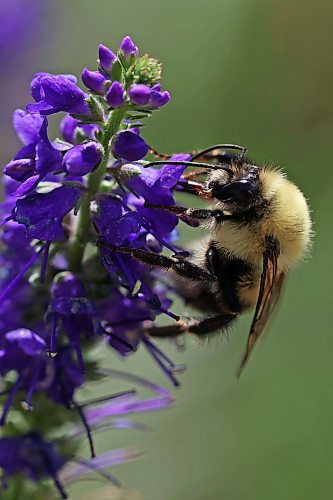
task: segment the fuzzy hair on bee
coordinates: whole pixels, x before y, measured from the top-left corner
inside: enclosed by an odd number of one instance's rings
[[[228,143],[211,147],[192,155],[190,162],[179,162],[166,159],[150,162],[146,166],[162,164],[179,164],[201,168],[187,173],[179,183],[182,190],[203,199],[209,205],[203,209],[178,206],[148,205],[151,209],[165,210],[177,214],[180,219],[193,227],[202,226],[207,229],[207,236],[189,258],[175,256],[154,255],[144,250],[117,248],[148,264],[167,269],[175,279],[175,286],[186,302],[204,314],[204,319],[180,322],[163,327],[154,326],[146,330],[149,335],[159,337],[170,337],[186,333],[191,333],[203,338],[227,330],[244,311],[254,310],[246,347],[240,366],[239,373],[245,365],[254,346],[263,333],[279,300],[289,272],[308,252],[311,241],[311,219],[309,206],[301,190],[289,180],[281,169],[268,165],[258,166],[246,156],[246,148]],[[204,175],[205,181],[196,181]]]

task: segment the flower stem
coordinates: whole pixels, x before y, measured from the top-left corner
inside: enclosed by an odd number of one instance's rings
[[[89,175],[87,187],[88,191],[83,200],[79,212],[79,219],[75,236],[73,237],[69,251],[69,259],[70,269],[76,272],[80,270],[86,244],[89,238],[91,224],[90,213],[90,204],[93,197],[99,190],[100,185],[106,172],[107,165],[110,155],[110,139],[116,134],[127,111],[127,107],[123,106],[112,111],[105,126],[103,137],[101,143],[104,149],[104,153],[103,158],[98,168]]]

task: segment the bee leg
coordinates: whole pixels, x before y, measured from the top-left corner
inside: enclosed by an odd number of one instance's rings
[[[153,337],[167,338],[177,336],[186,333],[192,333],[200,337],[204,337],[217,331],[226,329],[238,315],[237,313],[231,313],[227,314],[221,314],[200,320],[190,320],[186,323],[181,321],[176,324],[168,326],[155,326],[146,328],[145,333]]]
[[[149,147],[149,152],[155,156],[157,158],[164,159],[168,160],[167,159],[171,158],[172,155],[168,155],[163,153],[158,152],[157,150],[150,146]]]
[[[141,262],[153,267],[162,268],[175,271],[178,275],[190,280],[197,281],[212,282],[216,281],[216,277],[202,268],[183,258],[174,256],[170,257],[139,248],[133,248],[114,245],[100,239],[96,242],[98,246],[104,246],[115,252],[125,253],[131,256]]]
[[[145,208],[151,208],[164,210],[177,215],[181,218],[185,218],[189,217],[190,219],[199,220],[215,219],[216,222],[222,222],[231,216],[224,214],[224,212],[220,210],[200,209],[194,209],[178,206],[173,206],[145,203]]]

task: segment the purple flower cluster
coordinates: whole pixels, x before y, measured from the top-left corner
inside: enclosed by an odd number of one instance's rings
[[[0,373],[3,383],[0,426],[10,422],[10,433],[0,439],[0,466],[3,471],[3,487],[10,486],[10,478],[19,471],[35,482],[45,477],[52,478],[62,497],[67,498],[60,478],[64,464],[77,459],[77,441],[59,437],[56,443],[49,439],[53,431],[69,420],[75,421],[86,434],[94,458],[93,429],[105,426],[136,427],[127,419],[113,421],[114,416],[166,407],[173,402],[169,392],[145,381],[122,374],[122,378],[147,386],[158,394],[149,400],[137,400],[132,391],[117,396],[108,395],[109,402],[101,406],[78,402],[77,390],[90,380],[95,378],[99,367],[87,354],[96,342],[103,343],[121,356],[135,352],[141,343],[174,384],[179,385],[174,373],[180,370],[144,333],[160,313],[178,319],[170,310],[171,303],[167,287],[142,263],[131,254],[133,249],[157,254],[166,248],[177,254],[176,239],[178,218],[172,213],[150,208],[146,204],[174,206],[173,192],[185,168],[183,164],[165,165],[161,169],[146,168],[144,159],[150,149],[139,133],[144,118],[168,102],[169,94],[160,88],[161,64],[146,54],[140,58],[138,49],[129,37],[124,37],[116,54],[102,44],[99,48],[99,66],[97,71],[82,70],[82,80],[88,91],[82,91],[74,76],[37,73],[31,83],[31,94],[35,102],[28,104],[25,111],[19,109],[14,112],[14,127],[23,145],[4,169],[5,200],[0,206],[1,223],[0,264]],[[130,457],[123,451],[80,463],[79,470],[83,467],[95,470]],[[60,125],[61,136],[52,141],[48,134],[48,115],[65,112]],[[12,409],[26,413],[23,428],[11,416]],[[172,160],[188,161],[189,155],[175,155]],[[119,377],[117,372],[110,370],[102,376]]]

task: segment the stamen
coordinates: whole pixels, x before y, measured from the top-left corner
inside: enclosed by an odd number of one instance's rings
[[[149,352],[163,371],[164,371],[170,380],[171,380],[175,387],[179,387],[180,385],[179,381],[175,378],[171,369],[169,369],[175,366],[169,358],[163,353],[151,342],[144,336],[143,335],[142,340],[146,346]],[[165,366],[165,365],[160,358],[160,357],[166,361],[169,365],[169,367]]]
[[[21,402],[21,404],[22,408],[26,411],[31,411],[34,409],[33,408],[30,403],[32,397],[42,369],[43,364],[41,359],[39,363],[39,364],[33,376],[27,395],[26,400]]]
[[[83,357],[81,348],[80,341],[79,337],[78,336],[75,338],[74,345],[75,349],[79,366],[81,373],[85,373],[86,372],[86,368]]]
[[[160,311],[176,321],[178,321],[180,320],[180,316],[175,314],[168,310],[162,307],[160,307]]]
[[[72,400],[72,404],[79,416],[86,431],[87,436],[90,448],[91,456],[93,458],[97,457],[96,456],[95,450],[91,429],[82,409],[74,400]]]
[[[43,257],[41,268],[40,277],[40,282],[43,283],[45,282],[46,273],[48,260],[50,246],[51,242],[50,241],[46,243],[44,252]]]
[[[5,424],[8,413],[13,402],[15,396],[19,388],[21,382],[20,375],[19,375],[16,381],[13,385],[9,391],[7,400],[6,401],[4,405],[2,415],[0,421],[0,426],[2,426]]]
[[[31,258],[22,269],[12,280],[5,288],[1,293],[0,296],[0,302],[5,299],[29,269],[35,262],[38,258],[40,254],[44,249],[46,245],[43,245]]]
[[[105,471],[100,469],[91,461],[85,460],[81,458],[73,457],[72,460],[77,463],[84,466],[93,471],[96,472],[104,478],[108,480],[110,482],[115,486],[119,488],[121,487],[121,482],[120,484],[119,480],[109,473]]]
[[[137,391],[133,389],[129,390],[123,391],[117,393],[98,398],[91,399],[84,402],[80,404],[81,408],[84,408],[90,405],[93,405],[119,398],[136,395]]]
[[[108,336],[115,339],[126,347],[133,352],[136,352],[138,347],[134,346],[118,335],[113,332],[109,332],[105,330],[104,333]]]
[[[52,328],[50,340],[48,355],[53,358],[57,355],[56,346],[56,335],[57,331],[58,315],[57,313],[54,313],[52,321]]]

